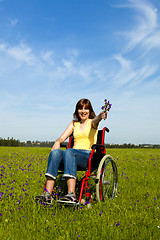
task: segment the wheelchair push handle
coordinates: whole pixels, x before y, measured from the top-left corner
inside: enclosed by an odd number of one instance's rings
[[[109,129],[106,127],[105,126],[105,131],[109,132]]]

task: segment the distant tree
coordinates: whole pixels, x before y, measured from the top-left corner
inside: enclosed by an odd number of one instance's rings
[[[16,146],[14,147],[18,146],[22,146],[22,145],[19,140],[17,140],[13,139],[13,136],[10,140],[9,137],[6,139],[4,139],[0,138],[0,146],[11,146],[9,147]]]

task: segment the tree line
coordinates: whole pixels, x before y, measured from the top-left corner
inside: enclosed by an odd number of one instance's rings
[[[22,146],[23,145],[19,140],[13,139],[13,136],[10,140],[10,138],[4,139],[6,138],[1,138],[0,136],[0,146],[9,146],[13,147]]]
[[[105,144],[105,147],[108,148],[157,148],[155,149],[160,148],[160,145],[158,144],[139,144],[137,145],[129,143],[130,144],[125,143],[123,144]]]
[[[21,142],[18,140],[13,139],[13,136],[10,140],[10,138],[4,139],[0,137],[0,146],[4,146],[19,147],[21,146],[26,147],[52,147],[54,143],[54,141],[50,142],[51,141],[30,141],[30,140],[25,142]],[[129,143],[130,144],[125,143],[123,144],[105,144],[105,147],[108,148],[160,148],[160,145],[156,144],[142,144],[136,145]],[[68,146],[68,142],[63,143]]]

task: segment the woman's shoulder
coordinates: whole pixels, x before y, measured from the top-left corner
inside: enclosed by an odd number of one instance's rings
[[[75,127],[79,124],[81,123],[77,121],[73,121],[73,126]]]

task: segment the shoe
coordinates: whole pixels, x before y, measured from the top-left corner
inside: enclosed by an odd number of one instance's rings
[[[61,203],[75,204],[78,203],[78,202],[75,195],[74,196],[73,192],[71,192],[67,194],[59,200],[56,202]]]
[[[44,204],[51,204],[53,200],[52,196],[51,195],[48,191],[45,192],[41,194],[43,195],[37,196],[35,198],[36,202],[38,202]]]

